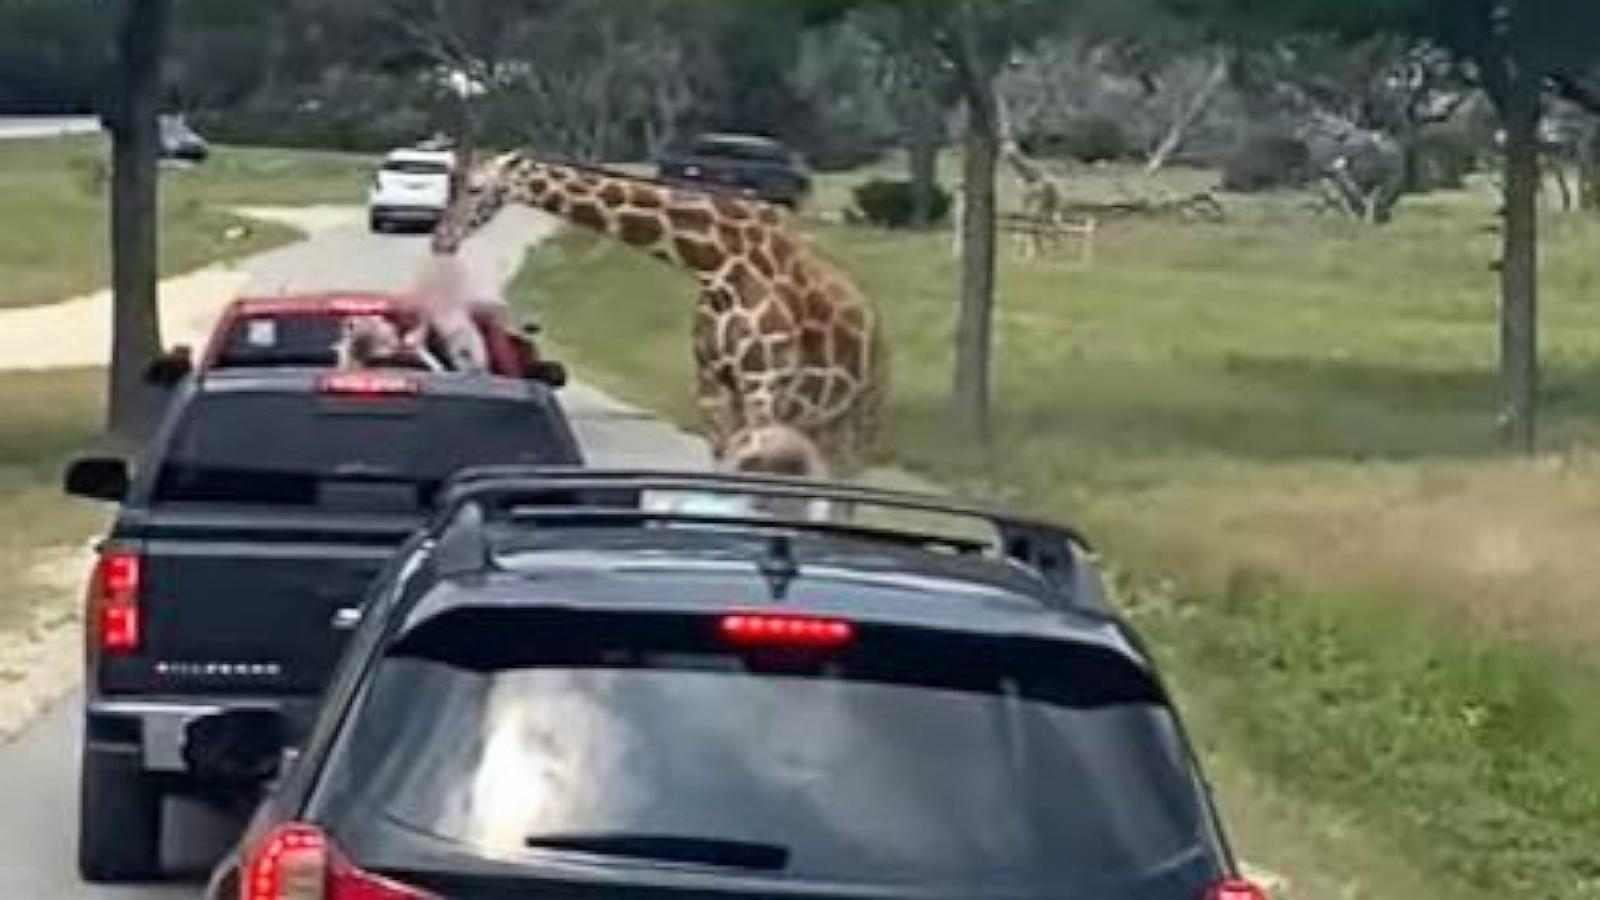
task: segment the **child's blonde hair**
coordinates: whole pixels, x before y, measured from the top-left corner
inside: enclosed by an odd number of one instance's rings
[[[338,347],[339,367],[347,369],[365,368],[383,359],[397,355],[401,349],[402,343],[398,331],[392,323],[380,317],[365,316],[345,321],[342,338]]]
[[[814,442],[798,430],[786,425],[771,424],[744,430],[736,434],[730,442],[725,458],[725,466],[734,472],[777,475],[818,480],[827,479],[829,468],[821,452]]]

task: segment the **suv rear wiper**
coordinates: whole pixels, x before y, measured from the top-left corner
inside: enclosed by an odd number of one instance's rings
[[[778,871],[786,868],[791,850],[779,845],[713,838],[617,833],[539,835],[528,838],[524,843],[531,849],[563,851],[663,862],[760,871]]]

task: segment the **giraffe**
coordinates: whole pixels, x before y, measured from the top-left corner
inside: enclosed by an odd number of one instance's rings
[[[861,466],[876,439],[887,386],[887,356],[879,316],[850,278],[791,230],[777,207],[741,197],[691,190],[609,172],[542,161],[520,153],[506,153],[478,166],[470,180],[474,189],[461,191],[433,234],[434,254],[456,254],[464,240],[508,205],[531,206],[610,237],[690,273],[700,286],[692,334],[697,393],[714,456],[722,461],[743,434],[779,425],[793,427],[820,450],[834,472],[847,473]]]
[[[1024,154],[1018,142],[1012,138],[1006,138],[1002,144],[1002,156],[1023,185],[1022,207],[1024,215],[1040,226],[1050,226],[1062,224],[1066,209],[1065,193],[1060,184]],[[1043,232],[1039,231],[1026,238],[1023,248],[1025,258],[1034,258],[1042,252]]]

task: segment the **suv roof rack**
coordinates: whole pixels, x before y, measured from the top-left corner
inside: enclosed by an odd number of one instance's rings
[[[1058,591],[1070,585],[1079,555],[1093,554],[1090,544],[1073,529],[935,496],[836,483],[768,476],[637,470],[608,470],[517,466],[466,469],[447,481],[439,493],[434,528],[442,547],[454,548],[440,564],[457,573],[480,571],[491,556],[484,527],[488,521],[515,521],[556,526],[612,523],[636,525],[671,523],[824,533],[973,555],[986,551],[1027,568]],[[764,500],[823,501],[854,510],[869,508],[895,513],[918,513],[980,523],[994,535],[987,541],[914,528],[764,512],[709,513],[650,507],[645,501],[651,493],[732,495]]]

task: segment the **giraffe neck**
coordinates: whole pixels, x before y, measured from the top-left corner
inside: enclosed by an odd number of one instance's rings
[[[1036,164],[1029,160],[1015,141],[1007,141],[1003,149],[1003,157],[1020,179],[1030,185],[1034,185],[1044,180],[1043,174]]]
[[[431,235],[431,249],[435,255],[445,256],[458,255],[463,243],[498,214],[506,202],[506,193],[498,174],[504,163],[504,158],[489,161],[470,175],[464,172],[451,178],[451,192],[449,205]]]
[[[715,279],[740,248],[759,241],[782,223],[775,209],[736,198],[672,188],[648,181],[519,157],[503,167],[498,178],[505,201],[520,203],[544,210],[574,224],[608,236],[691,273],[703,281]]]

